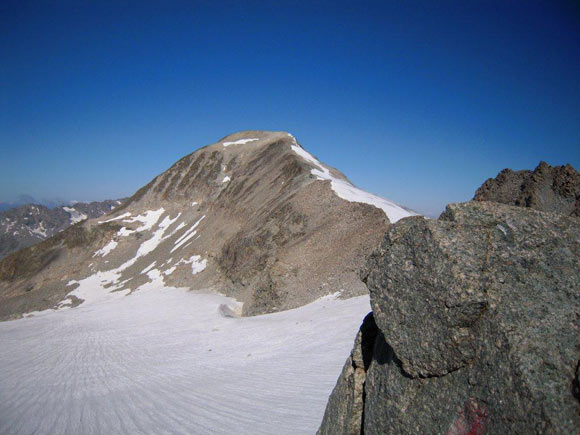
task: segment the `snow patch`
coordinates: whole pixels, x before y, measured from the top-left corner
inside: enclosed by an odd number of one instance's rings
[[[77,281],[72,281],[67,285],[76,284],[80,285],[76,289],[69,293],[66,297],[74,296],[82,300],[84,304],[92,304],[98,302],[106,301],[124,296],[130,293],[130,290],[116,291],[122,287],[123,283],[116,284],[121,274],[116,270],[100,271],[84,279]]]
[[[241,139],[236,141],[228,142],[223,142],[223,146],[226,147],[232,145],[246,144],[247,143],[260,140],[259,138],[253,138],[249,139]]]
[[[196,228],[199,224],[205,217],[205,215],[203,215],[199,220],[192,225],[181,237],[176,240],[175,245],[170,252],[171,253],[172,253],[176,250],[182,246],[189,240],[196,235],[197,231],[195,231]]]
[[[172,232],[171,235],[173,235],[178,231],[186,226],[186,224],[185,222],[181,222]]]
[[[151,270],[156,265],[156,261],[155,261],[141,271],[141,274],[145,274]]]
[[[163,236],[168,227],[172,225],[179,217],[181,213],[179,213],[176,217],[172,219],[168,216],[165,217],[163,221],[159,224],[158,229],[153,233],[152,237],[141,244],[136,252],[135,257],[129,260],[118,268],[117,271],[121,272],[131,266],[140,258],[148,254],[157,248],[161,242],[171,236]],[[144,221],[144,226],[140,228],[146,227],[151,227],[156,223],[160,216],[157,210],[156,212],[147,212]],[[136,231],[140,231],[139,227]]]
[[[171,274],[176,270],[176,266],[173,266],[163,272],[167,276]]]
[[[192,268],[192,274],[194,275],[201,272],[206,268],[207,264],[207,260],[202,258],[198,255],[194,255],[187,260],[182,259],[173,266],[162,273],[167,276],[173,273],[179,265],[186,264],[191,264]]]
[[[121,219],[131,216],[131,213],[127,212],[128,213],[125,213],[116,217],[104,221],[100,221],[97,223],[101,224],[110,222]]]
[[[89,217],[88,216],[84,214],[73,208],[67,207],[63,207],[63,210],[67,212],[70,216],[70,224],[73,225],[77,223],[87,219]]]
[[[164,208],[161,208],[157,210],[151,210],[147,211],[143,214],[132,218],[123,220],[123,222],[128,223],[137,222],[141,222],[143,225],[134,230],[138,232],[151,230],[165,211]]]
[[[94,253],[93,257],[97,256],[101,256],[104,257],[107,255],[116,248],[118,244],[115,240],[111,240],[109,243],[102,248],[98,250]]]
[[[10,231],[15,224],[15,222],[8,219],[4,219],[6,220],[4,221],[7,226],[5,229],[6,232]]]
[[[164,236],[165,231],[180,217],[179,213],[173,220],[168,216],[159,224],[159,228],[153,233],[152,237],[141,244],[138,249],[134,257],[115,269],[107,271],[99,271],[88,277],[82,280],[69,283],[79,284],[79,286],[65,297],[75,296],[83,301],[83,305],[117,298],[128,294],[131,290],[116,291],[123,287],[128,280],[119,283],[121,273],[129,267],[136,263],[138,259],[150,253],[164,240],[170,236]],[[160,217],[157,212],[152,213],[148,212],[144,216],[140,216],[137,220],[142,222],[148,226],[153,226]],[[143,272],[148,273],[148,267]],[[152,220],[156,221],[151,224]]]
[[[205,259],[201,259],[201,257],[197,255],[193,255],[187,262],[186,260],[186,264],[191,263],[192,267],[192,274],[194,275],[201,272],[206,268],[207,264],[207,260]]]
[[[223,180],[222,179],[222,183],[226,183],[230,181],[232,179],[228,176],[225,176]]]
[[[176,268],[178,266],[182,264],[192,264],[192,274],[194,275],[201,272],[206,268],[207,264],[207,260],[203,259],[198,255],[194,255],[187,260],[182,259],[178,262],[171,268],[164,272],[167,276],[172,273]]]
[[[30,227],[28,231],[39,236],[45,239],[48,237],[47,231],[44,227],[44,225],[42,221],[41,221],[37,227],[32,229]]]
[[[115,234],[119,237],[123,237],[128,236],[131,234],[135,233],[135,231],[134,230],[130,230],[125,227],[123,227]]]

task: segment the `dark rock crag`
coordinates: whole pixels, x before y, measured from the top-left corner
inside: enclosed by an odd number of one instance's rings
[[[553,213],[488,202],[474,202],[449,205],[438,221],[411,216],[391,226],[378,249],[370,256],[362,276],[370,291],[373,314],[365,319],[353,351],[331,396],[319,433],[326,434],[444,433],[450,434],[517,433],[578,433],[580,429],[580,407],[578,380],[580,352],[580,218]],[[354,355],[361,352],[361,336],[375,337],[369,364],[356,363]]]
[[[474,201],[489,201],[522,207],[528,207],[543,211],[547,211],[580,217],[580,174],[570,165],[552,167],[545,162],[541,162],[533,171],[528,170],[514,171],[510,169],[504,169],[493,179],[489,179],[475,192]]]

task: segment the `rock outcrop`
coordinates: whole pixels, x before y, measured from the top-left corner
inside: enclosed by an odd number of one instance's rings
[[[319,433],[326,435],[341,435],[360,434],[362,429],[365,401],[365,384],[367,371],[372,361],[375,344],[379,331],[371,311],[365,318],[356,337],[353,349],[343,368],[342,372],[330,398]]]
[[[475,192],[474,201],[489,201],[523,207],[528,207],[543,211],[547,211],[580,217],[580,174],[570,165],[553,167],[541,161],[534,171],[527,170],[515,171],[508,169],[504,169],[493,179],[489,179]]]
[[[356,341],[354,355],[361,350],[361,336],[375,337],[373,349],[362,359],[370,359],[370,364],[357,364],[353,355],[349,358],[332,394],[319,433],[380,434],[443,433],[454,434],[513,433],[577,433],[580,429],[580,402],[578,398],[578,368],[580,361],[580,218],[495,203],[475,202],[449,205],[438,221],[413,216],[392,225],[378,248],[369,258],[362,275],[371,294],[372,316],[377,326],[367,317]]]
[[[414,213],[389,201],[357,189],[338,171],[324,165],[302,148],[293,136],[284,132],[247,131],[231,135],[186,156],[142,188],[107,216],[78,223],[54,238],[5,258],[0,264],[0,320],[43,309],[73,306],[84,301],[128,294],[154,281],[163,285],[211,290],[232,296],[243,302],[243,315],[254,315],[298,307],[325,295],[338,292],[344,297],[364,294],[367,290],[357,275],[367,256],[392,222]]]

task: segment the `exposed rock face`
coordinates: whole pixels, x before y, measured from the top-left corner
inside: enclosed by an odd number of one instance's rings
[[[353,350],[346,362],[340,377],[330,398],[322,423],[319,434],[340,434],[347,435],[360,433],[363,421],[364,405],[364,385],[367,371],[371,362],[378,330],[372,312],[365,317],[356,338]]]
[[[540,162],[536,169],[532,171],[527,170],[517,171],[506,169],[500,172],[496,178],[487,180],[477,191],[474,197],[475,201],[489,201],[524,207],[529,207],[543,211],[548,211],[575,216],[580,216],[580,174],[570,165],[553,167],[544,162]]]
[[[304,150],[289,133],[282,132],[247,131],[230,135],[183,158],[140,190],[106,217],[84,221],[61,233],[59,237],[5,258],[0,264],[0,320],[36,310],[71,305],[113,294],[127,294],[155,280],[169,286],[211,289],[235,297],[243,303],[243,315],[252,315],[298,307],[330,293],[339,292],[345,297],[363,294],[368,291],[357,275],[366,257],[377,244],[389,225],[389,221],[414,214],[403,207],[358,190],[337,170],[325,166]]]
[[[121,201],[106,200],[101,202],[79,203],[69,206],[62,206],[51,208],[40,205],[29,204],[10,209],[0,214],[0,259],[18,250],[35,244],[52,236],[74,224],[86,219],[97,218],[119,206]]]
[[[371,364],[364,374],[364,423],[347,433],[437,433],[460,434],[503,433],[577,433],[580,429],[580,403],[577,397],[578,362],[580,358],[580,218],[486,202],[449,205],[439,220],[411,217],[391,226],[380,246],[370,257],[363,277],[369,288],[374,317],[378,327]],[[352,399],[353,389],[343,387],[346,368],[328,404],[327,415],[339,414]],[[343,423],[352,417],[348,415],[336,420],[325,418],[320,433],[343,433]]]

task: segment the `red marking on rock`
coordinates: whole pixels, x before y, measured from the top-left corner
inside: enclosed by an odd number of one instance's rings
[[[488,422],[489,416],[487,409],[472,398],[466,401],[464,407],[460,410],[456,419],[452,424],[447,433],[447,435],[483,435]]]

